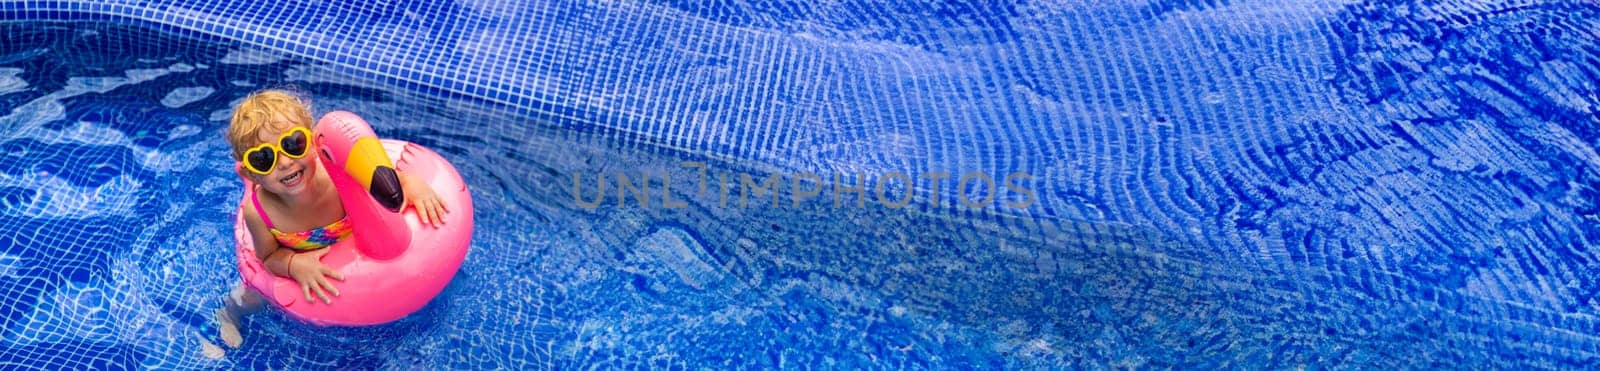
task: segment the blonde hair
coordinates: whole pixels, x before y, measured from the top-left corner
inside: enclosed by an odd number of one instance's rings
[[[235,107],[228,130],[225,135],[232,148],[233,159],[237,161],[242,159],[244,151],[260,143],[260,132],[271,123],[281,120],[287,120],[291,125],[311,128],[312,117],[307,102],[300,95],[287,90],[277,89],[270,89],[256,92],[248,96]]]

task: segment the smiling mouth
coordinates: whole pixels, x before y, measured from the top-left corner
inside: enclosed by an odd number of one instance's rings
[[[304,169],[302,169],[281,179],[280,183],[288,185],[292,182],[300,180],[304,173]]]

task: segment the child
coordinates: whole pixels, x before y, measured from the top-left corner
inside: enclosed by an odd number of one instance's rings
[[[346,214],[332,182],[317,156],[311,154],[316,147],[311,130],[312,118],[305,102],[294,94],[280,90],[265,90],[247,96],[235,109],[226,137],[232,147],[235,169],[253,196],[241,204],[239,208],[264,267],[275,275],[290,278],[298,282],[307,301],[313,301],[313,294],[325,303],[331,303],[330,296],[339,297],[339,291],[328,279],[343,280],[342,275],[322,264],[319,259],[328,252],[327,247],[351,235],[352,230],[345,218]],[[264,298],[241,285],[233,290],[216,316],[224,343],[230,347],[238,347],[243,341],[237,327],[239,318],[263,308]],[[447,208],[428,184],[414,176],[401,172],[399,177],[407,203],[415,207],[423,224],[433,226],[440,222]]]

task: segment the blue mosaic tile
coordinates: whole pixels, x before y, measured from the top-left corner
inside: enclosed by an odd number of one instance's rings
[[[501,368],[566,367],[907,368],[1292,368],[1321,365],[1367,368],[1593,368],[1600,349],[1600,285],[1593,251],[1600,228],[1597,5],[1582,1],[1138,2],[535,2],[451,1],[325,2],[0,0],[0,191],[0,364],[52,368]],[[252,89],[302,84],[322,103],[361,110],[382,122],[381,131],[450,150],[483,199],[481,243],[448,297],[406,323],[372,329],[315,330],[272,315],[251,321],[252,343],[216,361],[200,356],[200,343],[217,341],[205,322],[230,280],[225,228],[236,194],[215,114]],[[866,198],[887,173],[950,173],[940,189],[919,178],[907,209],[825,207],[832,189],[806,207],[740,209],[686,193],[686,210],[580,209],[565,194],[577,176],[651,171],[687,180],[683,159],[751,175],[862,174]],[[997,195],[957,180],[970,173],[1031,175],[1030,207],[961,208],[961,199]],[[228,53],[276,54],[266,64],[222,63]],[[1020,201],[1005,192],[988,204]]]

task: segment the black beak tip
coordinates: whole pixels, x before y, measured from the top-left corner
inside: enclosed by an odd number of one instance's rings
[[[370,187],[369,192],[379,204],[383,206],[391,212],[399,212],[404,204],[404,193],[399,181],[398,176],[394,169],[386,166],[378,166],[374,171]]]

